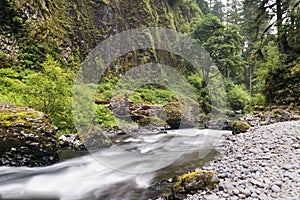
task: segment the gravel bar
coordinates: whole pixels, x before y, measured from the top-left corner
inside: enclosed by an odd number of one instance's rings
[[[186,199],[193,200],[203,199],[212,200],[236,200],[240,199],[253,200],[257,199],[260,200],[277,199],[288,200],[300,200],[300,121],[292,121],[288,122],[283,122],[259,127],[251,128],[248,132],[236,135],[224,135],[225,141],[222,146],[223,156],[211,162],[202,169],[213,171],[220,179],[220,184],[217,190],[200,192],[194,195],[189,195]]]

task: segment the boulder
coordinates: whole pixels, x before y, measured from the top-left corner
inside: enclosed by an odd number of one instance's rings
[[[29,108],[18,107],[5,103],[0,103],[0,165],[17,166],[27,166],[31,167],[36,166],[44,166],[52,164],[58,161],[58,148],[59,144],[57,135],[56,134],[56,127],[52,125],[50,118],[42,113]]]
[[[111,146],[112,146],[112,141],[107,137],[103,131],[103,129],[97,126],[93,125],[89,125],[80,131],[78,134],[79,137],[82,142],[87,150],[92,151],[96,151],[103,148],[107,148]]]
[[[236,116],[236,112],[231,110],[225,110],[224,113],[226,116],[231,117],[235,117]]]
[[[242,121],[235,121],[232,125],[232,132],[234,135],[237,134],[245,132],[247,132],[248,129],[252,127],[247,123]]]
[[[84,144],[82,142],[77,134],[69,134],[67,135],[61,135],[59,138],[59,142],[60,148],[68,148],[74,151],[86,151]]]
[[[177,181],[172,187],[172,195],[170,199],[183,199],[185,198],[187,194],[193,194],[200,190],[208,190],[206,189],[212,190],[216,188],[220,182],[217,176],[212,172],[204,170],[200,170],[200,171],[188,173],[178,177]]]
[[[196,117],[191,117],[194,115],[190,112],[186,111],[187,112],[182,112],[179,102],[171,102],[163,106],[158,104],[151,105],[147,104],[139,104],[127,103],[121,98],[118,99],[111,102],[110,107],[116,117],[125,120],[132,121],[136,122],[139,126],[144,127],[165,127],[169,126],[172,129],[184,128],[188,128],[195,127],[196,121],[197,121]],[[188,113],[190,116],[185,115],[184,113]]]
[[[192,116],[185,116],[181,110],[179,102],[171,102],[164,106],[164,110],[165,110],[167,117],[166,123],[173,129],[186,128],[190,128],[195,127],[195,120],[197,119],[192,119]]]
[[[205,123],[205,128],[213,129],[218,130],[232,130],[232,122],[228,120],[224,119],[219,119],[215,120],[210,120]]]

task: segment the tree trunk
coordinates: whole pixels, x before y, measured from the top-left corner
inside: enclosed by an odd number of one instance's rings
[[[277,32],[278,39],[279,51],[284,54],[287,53],[288,48],[287,35],[283,27],[283,11],[282,0],[276,0],[276,12],[277,22],[278,34]]]
[[[227,67],[227,78],[230,79],[230,70],[228,66]]]
[[[253,71],[253,67],[251,63],[249,66],[249,91],[251,97],[252,95],[252,81]]]

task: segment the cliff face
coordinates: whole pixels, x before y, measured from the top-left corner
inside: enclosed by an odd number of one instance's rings
[[[72,0],[68,1],[64,0],[40,0],[36,1],[22,0],[4,0],[0,2],[0,7],[4,9],[0,14],[0,65],[3,67],[19,66],[19,68],[33,68],[37,69],[39,64],[44,60],[46,54],[51,54],[57,59],[66,64],[77,63],[83,60],[88,53],[101,41],[107,38],[111,35],[130,29],[144,27],[162,27],[169,28],[185,33],[190,31],[193,23],[201,16],[201,10],[194,4],[187,0],[112,0]]]
[[[139,1],[131,0],[106,0],[99,3],[90,2],[86,4],[73,4],[71,11],[73,18],[81,17],[81,20],[75,21],[75,27],[77,39],[80,43],[81,50],[85,53],[95,46],[98,42],[107,38],[111,35],[127,30],[144,27],[159,27],[170,28],[182,32],[188,32],[191,30],[191,26],[196,18],[200,18],[201,12],[199,8],[184,0],[178,1],[156,0],[143,0]],[[80,28],[85,27],[83,32]]]

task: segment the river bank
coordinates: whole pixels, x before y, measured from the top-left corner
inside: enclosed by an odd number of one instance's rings
[[[253,199],[259,199],[263,200],[270,199],[298,200],[300,197],[300,142],[300,121],[291,121],[289,122],[284,122],[258,127],[251,128],[248,132],[236,135],[228,134],[224,135],[225,141],[221,148],[223,156],[203,167],[206,170],[212,171],[219,177],[220,181],[219,187],[212,191],[202,191],[197,194],[188,196],[187,199],[191,200],[204,199],[212,200],[221,199],[227,200],[244,199],[252,200]]]

